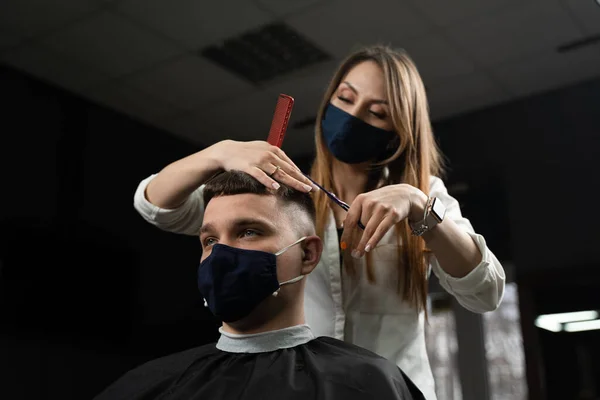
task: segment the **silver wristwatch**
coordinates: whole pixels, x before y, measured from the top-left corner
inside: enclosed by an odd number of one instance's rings
[[[427,232],[432,229],[438,224],[442,222],[445,216],[446,211],[445,207],[440,200],[435,197],[430,197],[425,208],[424,213],[424,217],[421,221],[411,224],[412,234],[415,236],[421,236]]]

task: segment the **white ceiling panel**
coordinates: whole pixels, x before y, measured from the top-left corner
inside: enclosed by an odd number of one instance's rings
[[[187,55],[160,65],[147,71],[129,77],[127,83],[155,96],[166,100],[182,109],[192,110],[209,105],[213,102],[221,101],[231,96],[241,95],[255,90],[254,86],[210,62],[196,55]]]
[[[261,8],[266,10],[274,16],[278,18],[288,16],[291,14],[307,10],[307,9],[316,5],[330,1],[331,0],[253,0],[256,5]]]
[[[430,0],[410,0],[429,20],[439,26],[447,26],[463,22],[468,19],[475,20],[488,16],[491,14],[508,7],[528,2],[531,0],[454,0],[450,1]]]
[[[502,65],[494,68],[491,72],[503,86],[509,89],[514,95],[523,96],[556,88],[595,77],[600,77],[600,49],[596,47],[589,47],[580,49],[569,53],[559,54],[555,52],[550,52],[534,55],[527,59]]]
[[[205,121],[212,126],[216,127],[227,135],[225,138],[240,140],[266,140],[268,135],[276,104],[278,98],[273,93],[265,91],[256,91],[251,94],[236,96],[230,100],[198,112],[198,121]]]
[[[273,109],[275,106],[277,96],[281,93],[287,94],[293,97],[295,101],[290,121],[290,125],[309,117],[315,116],[324,94],[331,79],[339,63],[332,61],[308,69],[302,74],[270,86],[266,89],[272,92]]]
[[[545,0],[527,2],[521,6],[505,9],[487,18],[482,18],[470,23],[463,24],[448,29],[447,33],[453,40],[481,65],[490,66],[522,57],[532,53],[553,49],[564,43],[581,37],[582,33],[569,16],[554,0]]]
[[[100,0],[2,0],[2,12],[0,12],[0,28],[7,32],[26,37],[34,35],[60,26],[64,24],[82,17],[98,9],[101,3]]]
[[[426,85],[429,86],[456,76],[465,75],[474,72],[475,68],[474,64],[461,54],[452,43],[439,34],[431,34],[412,40],[408,40],[402,43],[402,47],[406,50],[415,62],[420,73]]]
[[[105,82],[108,78],[99,72],[89,67],[78,64],[40,45],[31,45],[24,47],[16,48],[5,53],[0,58],[5,63],[39,78],[72,91],[79,93],[85,88],[101,82]]]
[[[188,113],[183,115],[179,115],[172,118],[165,119],[157,123],[160,128],[184,138],[192,142],[200,145],[209,146],[221,140],[229,138],[229,136],[219,128],[208,122],[206,117],[196,114]]]
[[[561,0],[576,20],[584,29],[586,34],[600,34],[600,4],[594,0]]]
[[[267,12],[263,11],[250,1],[246,0],[223,0],[210,2],[195,0],[126,0],[117,6],[118,10],[148,25],[183,44],[191,49],[197,49],[264,24],[270,21],[271,17]]]
[[[96,88],[92,91],[86,93],[86,97],[105,106],[118,110],[135,118],[151,124],[155,124],[171,116],[176,115],[182,111],[162,100],[155,98],[135,89],[119,83]]]
[[[169,41],[137,26],[120,16],[106,12],[102,12],[52,35],[43,41],[47,45],[82,63],[91,65],[111,76],[120,76],[153,64],[182,52],[183,50]]]
[[[4,32],[0,32],[0,53],[5,50],[9,48],[13,47],[19,44],[20,40],[20,38],[16,35]]]
[[[497,84],[484,74],[474,74],[462,77],[457,77],[440,85],[436,85],[431,87],[428,95],[432,119],[437,120],[473,109],[478,109],[500,103],[510,99],[509,95]]]
[[[364,45],[380,43],[401,47],[406,40],[426,33],[429,29],[429,25],[401,1],[372,0],[368,2],[361,0],[330,0],[322,5],[316,6],[307,11],[291,17],[285,21],[301,33],[319,45],[322,49],[338,58],[344,58],[351,50]]]

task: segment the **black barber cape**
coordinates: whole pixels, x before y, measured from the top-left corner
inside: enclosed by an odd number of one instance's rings
[[[291,400],[330,400],[387,399],[402,400],[425,399],[420,391],[398,367],[384,358],[362,348],[328,337],[314,338],[308,326],[302,325],[277,331],[252,335],[233,335],[222,332],[218,344],[206,345],[149,362],[127,373],[97,396],[95,400],[176,400],[252,400],[256,399]]]

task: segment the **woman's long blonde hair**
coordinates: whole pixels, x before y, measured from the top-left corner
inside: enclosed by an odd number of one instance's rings
[[[333,157],[323,140],[321,122],[326,108],[342,80],[353,67],[365,61],[374,61],[383,71],[392,123],[399,140],[399,145],[395,153],[384,160],[373,165],[370,182],[373,182],[364,190],[371,190],[381,186],[402,183],[413,185],[428,195],[430,176],[439,176],[442,171],[442,157],[434,138],[430,121],[425,87],[414,63],[404,51],[396,50],[383,46],[374,46],[363,49],[352,54],[341,64],[330,83],[318,112],[315,132],[316,150],[316,157],[311,170],[311,176],[331,191],[333,185],[331,168]],[[427,261],[425,255],[425,244],[421,238],[413,236],[407,221],[403,221],[396,225],[399,248],[399,263],[397,267],[399,276],[398,293],[418,311],[425,309],[427,297]],[[317,233],[323,238],[330,212],[330,199],[322,192],[318,191],[314,194],[317,222]],[[371,260],[367,257],[367,279],[371,282],[375,281]],[[344,262],[345,266],[353,272],[352,264],[349,260]]]

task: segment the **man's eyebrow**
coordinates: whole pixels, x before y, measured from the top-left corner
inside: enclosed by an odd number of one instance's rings
[[[242,218],[234,221],[233,224],[237,228],[249,226],[261,226],[271,230],[275,230],[275,225],[266,219],[258,218]],[[199,233],[202,234],[214,230],[214,226],[212,223],[208,223],[201,226]]]
[[[203,224],[200,229],[199,233],[202,234],[214,229],[214,226],[212,224],[208,223],[207,224]]]

